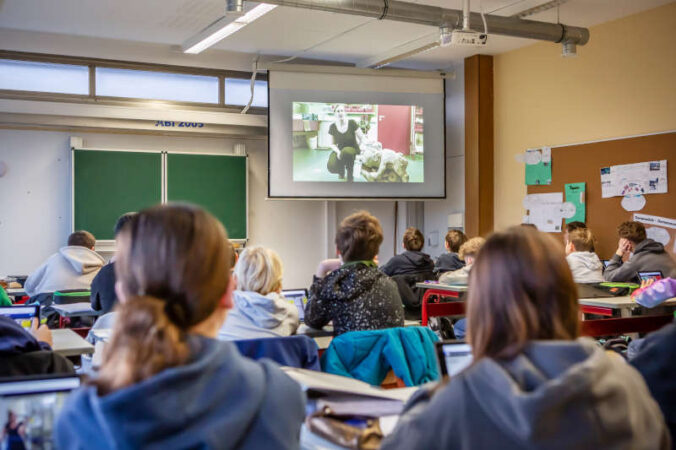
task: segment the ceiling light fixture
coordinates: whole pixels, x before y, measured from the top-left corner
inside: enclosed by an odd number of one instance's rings
[[[194,36],[187,40],[182,46],[183,53],[197,54],[210,47],[249,24],[276,8],[276,5],[261,3],[256,6],[244,14],[232,21],[230,17],[224,16],[219,19]]]
[[[552,0],[547,2],[540,5],[535,6],[514,14],[513,16],[520,19],[552,9],[561,5],[567,2],[569,0]]]
[[[414,55],[430,50],[439,46],[439,33],[432,33],[389,50],[381,54],[358,61],[355,65],[361,68],[380,68],[390,64],[407,58]]]

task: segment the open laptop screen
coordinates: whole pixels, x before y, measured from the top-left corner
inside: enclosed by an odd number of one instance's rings
[[[638,275],[640,282],[648,281],[652,280],[653,281],[657,281],[662,279],[663,275],[661,271],[647,271],[645,272],[638,272]]]
[[[80,379],[77,376],[11,379],[7,381],[0,381],[0,425],[4,431],[7,448],[46,449],[54,449],[54,444],[52,436],[56,419],[70,391],[77,388],[80,384]]]
[[[436,343],[437,356],[442,375],[453,376],[460,372],[470,365],[473,359],[470,345],[463,341],[442,341]]]
[[[299,318],[300,322],[304,321],[304,308],[307,303],[308,299],[308,294],[307,289],[289,289],[287,290],[283,290],[282,293],[286,299],[290,302],[294,303],[298,310]]]

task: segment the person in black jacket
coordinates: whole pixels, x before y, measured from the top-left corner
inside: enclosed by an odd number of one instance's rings
[[[406,250],[402,253],[394,256],[380,269],[389,276],[424,273],[431,273],[434,268],[434,264],[429,255],[421,251],[424,245],[424,238],[422,232],[414,227],[408,227],[404,233],[402,246]]]
[[[38,327],[36,319],[31,332],[26,331],[23,327],[7,316],[0,316],[0,377],[7,377],[52,374],[68,374],[75,373],[72,364],[64,357],[51,351],[52,335],[46,324]]]
[[[339,335],[348,331],[371,330],[403,326],[404,322],[404,313],[401,299],[395,283],[386,275],[379,270],[375,262],[384,235],[378,219],[363,210],[344,218],[337,231],[335,242],[341,259],[329,259],[321,262],[314,277],[305,311],[304,323],[312,328],[321,328],[333,320],[334,335]]]
[[[647,336],[643,341],[639,352],[630,362],[643,376],[650,391],[660,407],[672,437],[672,448],[676,450],[676,344],[676,321]]]
[[[91,289],[91,295],[90,299],[93,309],[105,314],[112,311],[117,301],[117,296],[115,290],[115,284],[116,280],[115,273],[115,264],[112,260],[110,263],[101,268],[99,272],[92,282]],[[124,226],[136,213],[130,212],[124,214],[117,219],[114,229],[116,239]]]
[[[451,230],[447,232],[445,239],[445,247],[448,253],[443,254],[438,257],[435,266],[435,271],[439,274],[446,272],[458,270],[465,266],[465,262],[461,259],[459,257],[458,253],[460,248],[468,239],[466,235],[460,230]]]

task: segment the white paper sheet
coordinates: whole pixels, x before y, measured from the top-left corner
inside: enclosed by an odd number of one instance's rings
[[[601,176],[602,198],[608,198],[616,196],[653,194],[664,193],[668,192],[667,179],[667,160],[662,160],[658,161],[651,161],[639,163],[613,166],[601,168]]]
[[[525,197],[523,201],[524,208],[528,210],[527,222],[536,226],[540,231],[547,232],[561,232],[563,213],[563,192],[558,193],[534,194],[530,194]]]

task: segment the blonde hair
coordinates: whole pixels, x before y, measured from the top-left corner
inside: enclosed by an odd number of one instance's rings
[[[275,251],[259,246],[255,246],[246,249],[241,253],[235,266],[234,273],[237,279],[238,290],[245,291],[251,291],[266,295],[277,290],[281,287],[283,272],[283,268],[281,260]]]
[[[574,247],[575,251],[580,252],[594,252],[594,237],[590,230],[586,228],[579,228],[570,232],[568,236],[568,240]]]
[[[479,251],[486,241],[483,237],[473,237],[460,246],[459,250],[458,255],[460,259],[465,260],[466,256],[476,257]]]

